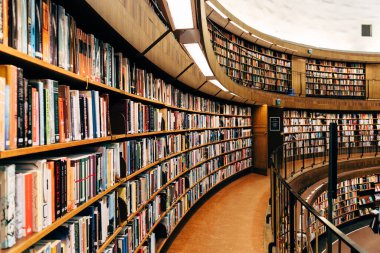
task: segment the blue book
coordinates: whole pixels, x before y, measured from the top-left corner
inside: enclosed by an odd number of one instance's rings
[[[35,45],[36,41],[35,36],[35,0],[29,0],[28,11],[28,55],[35,57]]]
[[[9,119],[10,121],[10,87],[11,86],[7,85],[5,87],[5,150],[9,150],[10,148],[10,124]]]
[[[21,51],[27,54],[28,52],[28,9],[27,0],[22,0],[21,3]]]

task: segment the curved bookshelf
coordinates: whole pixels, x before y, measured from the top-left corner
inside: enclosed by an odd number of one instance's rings
[[[211,40],[218,62],[225,72],[232,80],[241,85],[253,88],[269,91],[283,93],[288,93],[292,91],[291,81],[292,79],[291,57],[287,54],[257,45],[227,31],[220,27],[211,20],[207,20],[208,28],[210,34]]]
[[[356,177],[344,176],[344,178],[340,179],[337,185],[337,198],[333,202],[334,205],[333,210],[333,224],[336,226],[340,226],[359,218],[370,215],[371,210],[380,206],[379,202],[375,200],[375,195],[379,194],[374,186],[379,184],[379,174],[369,174],[371,175]],[[317,190],[310,200],[313,206],[322,216],[327,217],[327,198],[326,185],[324,185]],[[309,225],[311,234],[316,232],[316,224],[312,221]],[[321,234],[325,232],[320,226],[318,233]]]
[[[204,81],[197,68],[192,68],[179,77],[180,67],[191,62],[175,40],[171,37],[163,43],[173,43],[173,49],[183,53],[170,55],[180,59],[181,63],[167,71],[167,65],[153,66],[156,62],[154,58],[155,47],[142,58],[139,53],[148,45],[150,39],[157,39],[164,30],[153,15],[152,22],[158,26],[138,47],[134,48],[136,40],[140,41],[140,33],[131,38],[111,20],[105,21],[97,1],[79,1],[75,4],[56,0],[65,6],[59,10],[73,15],[72,25],[78,17],[78,27],[92,29],[82,15],[81,11],[94,17],[91,22],[109,30],[106,34],[101,31],[94,31],[94,37],[79,30],[69,36],[87,36],[92,39],[81,41],[82,45],[101,39],[112,49],[112,61],[122,60],[128,63],[119,68],[112,64],[103,66],[107,71],[98,75],[88,69],[74,70],[76,65],[72,68],[37,58],[6,45],[0,44],[0,57],[3,63],[16,65],[25,75],[24,86],[34,78],[49,78],[57,80],[58,88],[64,85],[70,91],[82,93],[77,115],[72,117],[72,125],[81,122],[78,130],[80,137],[60,139],[51,143],[40,140],[31,146],[0,151],[0,173],[12,173],[12,165],[16,168],[15,177],[18,181],[14,184],[8,181],[7,191],[17,185],[13,193],[9,192],[6,196],[16,195],[15,200],[17,229],[23,221],[26,226],[15,232],[17,237],[15,244],[9,247],[14,238],[6,238],[7,243],[3,244],[3,252],[17,252],[40,247],[48,240],[56,240],[58,235],[65,236],[64,230],[78,222],[90,221],[107,228],[92,246],[99,252],[113,244],[130,221],[134,221],[176,185],[188,180],[196,180],[192,185],[170,202],[170,206],[156,222],[155,227],[187,193],[207,182],[211,185],[244,169],[252,168],[252,117],[248,99],[236,98],[229,102],[230,96],[222,93],[215,98],[206,94],[215,95],[212,85],[207,83],[202,88],[192,85],[197,82],[201,85]],[[95,125],[89,117],[96,117],[96,106],[89,110],[90,92],[108,93],[101,102],[103,117],[100,123],[107,131],[107,137],[95,138]],[[121,214],[119,208],[119,193],[128,186],[137,190],[129,195],[137,199],[125,199],[132,211],[125,221],[118,220]],[[50,126],[46,122],[63,116],[72,107],[59,107],[63,104],[53,104],[61,115],[51,117],[44,99],[32,106],[41,106],[46,114],[45,119],[32,121],[41,128]],[[44,173],[40,183],[48,188],[42,190],[54,202],[38,199],[40,189],[30,189],[25,180],[34,180],[27,175],[40,175],[40,170]],[[132,115],[113,110],[121,103],[131,103],[135,111]],[[141,6],[150,15],[154,12],[144,1],[137,1],[130,4]],[[59,121],[59,134],[66,133],[70,124]],[[135,249],[141,248],[153,231],[153,225],[144,238],[140,238],[141,245],[135,245]],[[20,204],[24,202],[34,216],[31,220]],[[137,186],[149,182],[149,191],[144,191]],[[114,214],[112,218],[97,220],[104,213]],[[62,97],[59,93],[58,102],[71,101],[72,97]],[[48,220],[40,216],[43,207],[48,211]],[[95,226],[89,223],[82,224],[87,232]],[[114,126],[121,126],[126,131],[113,131]],[[130,75],[131,79],[118,79],[123,74]],[[35,206],[30,206],[29,197],[31,193]],[[96,209],[98,216],[91,216],[89,212]],[[90,58],[90,54],[82,55],[85,51],[80,51],[78,55]],[[207,176],[198,177],[198,173],[207,172]],[[133,121],[137,127],[126,128]],[[48,95],[39,90],[33,90],[45,95],[48,102]],[[136,60],[136,64],[128,60],[126,56]],[[31,166],[35,169],[28,170],[22,166]],[[120,13],[130,13],[123,7]],[[42,111],[35,109],[34,116]],[[83,8],[78,12],[76,4]],[[23,197],[21,189],[27,189]],[[37,100],[41,97],[36,95],[33,99]],[[150,149],[143,152],[142,147]],[[133,112],[130,106],[127,112]],[[33,115],[28,109],[27,114]],[[31,233],[30,226],[34,226]]]

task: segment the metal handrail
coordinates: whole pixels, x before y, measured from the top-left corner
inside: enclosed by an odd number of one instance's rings
[[[295,249],[301,247],[301,252],[307,252],[311,251],[314,243],[315,248],[319,251],[318,241],[320,236],[318,232],[321,226],[337,237],[339,250],[340,250],[343,244],[350,248],[351,252],[366,252],[364,249],[352,240],[323,216],[322,216],[296,192],[292,188],[287,181],[287,173],[284,178],[281,174],[282,165],[287,164],[286,156],[282,156],[284,151],[284,145],[280,145],[274,149],[270,157],[271,179],[271,208],[272,226],[274,239],[274,243],[270,244],[282,249],[282,252],[300,252]],[[313,217],[317,225],[314,233],[310,231],[310,225],[303,224],[304,219],[308,220]],[[298,216],[300,216],[301,229],[296,228]],[[309,233],[309,237],[303,241],[305,233]],[[314,238],[309,242],[312,233],[316,234]],[[290,145],[295,142],[300,142],[296,140],[289,141]],[[298,245],[301,240],[301,246]],[[301,239],[297,238],[301,235]]]

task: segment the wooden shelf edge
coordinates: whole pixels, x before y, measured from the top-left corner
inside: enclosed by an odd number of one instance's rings
[[[164,189],[173,182],[182,176],[198,166],[193,166],[193,167],[189,169],[182,172],[172,179],[154,193],[144,204],[140,205],[140,206],[136,212],[132,214],[128,217],[127,221],[123,222],[120,226],[106,241],[98,250],[99,253],[103,251],[112,241],[117,235],[120,231],[122,227],[123,227],[135,217],[145,206],[149,203]],[[168,209],[169,211],[174,205],[174,204],[178,202],[178,200],[182,198],[186,193],[197,185],[201,181],[212,174],[228,166],[238,162],[253,158],[254,157],[250,156],[237,161],[232,162],[226,165],[224,165],[218,168],[199,180],[192,186],[187,189],[185,193],[178,197]],[[142,244],[147,237],[139,244],[143,245]],[[156,221],[159,222],[162,218],[161,216],[161,218]],[[135,252],[139,249],[137,248],[136,247]],[[151,234],[149,233],[146,235],[148,236]],[[155,226],[150,229],[154,229]],[[165,211],[166,215],[167,211]]]
[[[91,199],[70,212],[65,214],[64,216],[60,218],[50,225],[39,232],[34,233],[17,241],[15,245],[8,249],[2,249],[1,252],[22,252],[26,250],[45,236],[53,231],[61,225],[76,215],[95,202],[115,189],[127,180],[122,178],[122,180],[106,190]]]
[[[0,153],[0,159],[2,159],[22,156],[24,155],[35,154],[44,152],[53,151],[58,149],[62,149],[92,144],[104,142],[111,141],[111,136],[106,136],[108,137],[97,138],[85,140],[67,142],[65,143],[58,143],[47,145],[28,147],[2,151]]]

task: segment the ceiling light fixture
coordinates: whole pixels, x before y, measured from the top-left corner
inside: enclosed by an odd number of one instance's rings
[[[248,30],[244,29],[244,28],[237,24],[233,21],[230,21],[231,25],[232,24],[241,30],[246,33],[249,33]]]
[[[201,48],[199,44],[200,43],[189,43],[187,44],[183,44],[186,49],[196,64],[197,64],[204,76],[208,77],[213,76],[213,73]]]
[[[191,0],[166,0],[168,5],[173,22],[173,25],[175,30],[182,29],[193,29],[194,27],[193,15],[192,11]]]
[[[218,80],[214,79],[210,80],[209,81],[219,88],[226,92],[228,92],[228,88],[227,90]]]
[[[228,19],[228,17],[222,12],[212,3],[210,1],[206,1],[207,4],[223,18],[226,19]]]

